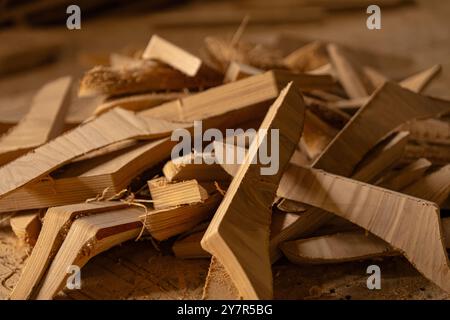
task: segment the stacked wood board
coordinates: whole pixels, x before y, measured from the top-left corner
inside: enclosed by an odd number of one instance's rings
[[[96,67],[86,72],[80,83],[79,95],[101,96],[104,100],[83,123],[68,131],[61,131],[67,109],[66,95],[70,81],[66,77],[44,85],[23,120],[0,138],[0,150],[13,151],[13,156],[4,156],[0,172],[0,215],[16,212],[10,223],[18,237],[34,247],[10,299],[52,299],[62,290],[67,290],[68,268],[75,266],[81,268],[93,257],[125,241],[137,239],[172,249],[167,252],[181,259],[212,259],[203,294],[204,299],[270,299],[274,297],[272,264],[284,255],[294,264],[308,264],[345,263],[402,254],[420,273],[445,291],[450,292],[450,267],[446,249],[450,235],[448,219],[442,215],[450,192],[450,119],[450,102],[421,94],[439,71],[439,66],[433,66],[395,83],[370,65],[360,65],[349,57],[350,49],[334,43],[311,42],[284,56],[271,47],[242,41],[231,42],[209,37],[204,41],[208,59],[202,59],[155,34],[140,58],[125,58],[108,66]],[[338,216],[342,222],[329,231],[324,226]],[[180,137],[194,138],[180,149]]]

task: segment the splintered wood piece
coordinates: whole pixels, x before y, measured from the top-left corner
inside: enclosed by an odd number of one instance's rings
[[[36,297],[37,300],[50,300],[62,289],[63,289],[70,274],[69,270],[71,266],[77,266],[81,268],[93,257],[119,244],[136,237],[139,233],[142,227],[139,217],[142,213],[142,208],[131,207],[123,209],[116,209],[103,213],[79,218],[73,222],[64,240],[48,270],[47,274],[43,277],[41,287]]]
[[[72,223],[77,217],[104,212],[114,209],[126,208],[126,204],[119,202],[93,202],[91,203],[84,203],[51,208],[47,212],[43,221],[42,229],[32,252],[26,263],[18,282],[11,293],[10,299],[15,300],[24,300],[32,298],[38,288],[40,282],[49,265],[58,251]]]
[[[450,148],[446,145],[419,144],[412,143],[408,143],[405,147],[404,158],[401,160],[408,164],[420,158],[426,158],[434,164],[437,165],[445,165],[450,162]]]
[[[393,130],[405,122],[417,119],[438,116],[450,111],[450,101],[441,100],[423,96],[402,88],[392,82],[388,82],[377,90],[366,105],[360,109],[357,113],[338,134],[314,163],[315,168],[326,170],[328,172],[345,176],[349,176],[354,169],[356,164],[361,160],[364,155]],[[340,160],[345,158],[345,162]]]
[[[195,180],[196,179],[173,183],[168,182],[165,177],[149,180],[148,183],[149,188],[155,210],[166,209],[177,206],[184,205],[188,205],[203,202],[208,198],[208,192]]]
[[[429,174],[403,189],[402,192],[409,195],[428,200],[437,204],[440,205],[445,202],[450,192],[450,164],[449,164]]]
[[[424,158],[420,158],[414,162],[397,172],[393,172],[384,177],[378,185],[381,187],[392,190],[401,190],[423,176],[427,170],[431,167],[432,163]]]
[[[150,40],[142,56],[143,59],[151,59],[160,61],[176,69],[190,77],[194,77],[197,73],[202,65],[202,61],[197,57],[168,41],[162,38],[157,35],[153,35]]]
[[[219,86],[194,95],[158,106],[142,112],[143,116],[159,119],[164,119],[174,121],[191,121],[208,119],[233,112],[239,112],[233,119],[240,118],[242,112],[246,109],[253,116],[259,110],[263,115],[267,110],[266,106],[262,107],[261,103],[271,103],[279,94],[282,88],[286,86],[292,80],[295,85],[304,90],[316,88],[316,89],[333,86],[334,82],[332,78],[328,76],[316,76],[301,74],[294,74],[283,71],[270,71],[259,75],[253,76],[237,81]]]
[[[272,215],[271,234],[270,245],[270,254],[272,263],[276,262],[282,255],[279,249],[279,244],[291,239],[295,239],[300,236],[304,237],[313,233],[317,228],[316,221],[325,222],[333,218],[333,214],[317,208],[310,207],[303,212],[289,213],[291,212],[274,212]]]
[[[203,249],[200,242],[205,232],[204,230],[192,234],[187,236],[182,239],[177,240],[172,247],[173,252],[177,258],[190,259],[203,258],[207,258],[211,255]]]
[[[238,290],[232,280],[229,274],[225,268],[216,257],[212,256],[210,265],[208,273],[203,291],[202,300],[237,300],[242,298]]]
[[[169,157],[174,143],[167,139],[162,139],[153,142],[141,143],[135,146],[93,159],[68,165],[62,168],[62,172],[53,174],[52,177],[44,178],[36,182],[13,191],[0,199],[0,212],[4,212],[53,207],[73,203],[78,203],[101,194],[108,198],[127,188],[133,178]]]
[[[292,263],[299,264],[311,264],[340,263],[350,261],[369,259],[381,256],[392,255],[397,255],[387,243],[370,234],[365,235],[364,231],[355,231],[351,232],[340,233],[286,242],[281,244],[280,247],[283,253]]]
[[[401,251],[418,271],[446,291],[450,292],[450,271],[448,257],[444,247],[439,210],[435,203],[416,198],[335,175],[319,170],[290,166],[281,180],[278,196],[305,203],[336,214],[367,230],[388,243],[395,249]]]
[[[33,98],[31,107],[23,119],[0,138],[0,166],[12,160],[43,144],[59,135],[64,130],[64,119],[69,108],[69,99],[70,87],[73,80],[69,77],[62,77],[43,86]]]
[[[352,176],[353,179],[365,182],[372,182],[378,178],[381,173],[390,168],[398,162],[402,156],[407,142],[408,142],[409,132],[407,131],[401,131],[374,148],[362,161],[358,166],[355,173]]]
[[[302,136],[300,140],[300,149],[305,152],[309,159],[315,159],[325,148],[334,137],[338,131],[329,125],[309,110],[305,110],[305,117],[304,128]]]
[[[280,245],[283,252],[292,263],[301,264],[317,264],[340,263],[348,261],[356,261],[380,257],[401,255],[401,252],[395,250],[388,244],[384,241],[370,234],[367,234],[363,231],[354,231],[352,232],[346,232],[293,241],[286,242]],[[442,218],[443,233],[445,237],[445,247],[450,250],[450,218]]]
[[[251,76],[260,74],[264,72],[263,70],[254,67],[246,64],[233,61],[232,61],[228,67],[224,77],[224,83],[232,82]]]
[[[85,73],[81,81],[78,96],[95,96],[99,95],[114,96],[139,93],[165,90],[180,91],[184,89],[195,89],[211,87],[218,85],[222,82],[222,76],[217,72],[203,69],[194,77],[189,77],[171,67],[155,63],[151,61],[142,60],[141,65],[121,68],[116,68],[105,66],[97,66]]]
[[[27,213],[20,215],[13,216],[10,220],[10,224],[13,231],[16,236],[21,240],[31,246],[34,246],[38,238],[41,227],[40,213],[38,210],[37,212]]]
[[[170,93],[153,93],[141,94],[124,97],[109,99],[96,107],[94,114],[98,116],[99,115],[114,108],[119,107],[123,109],[134,111],[140,111],[154,107],[166,102],[173,100],[179,99],[185,97],[187,94],[179,92],[174,92]]]
[[[441,65],[437,64],[425,70],[411,76],[401,81],[399,85],[404,88],[418,93],[422,92],[433,79],[439,74],[442,69]]]
[[[331,61],[336,70],[339,79],[346,92],[350,98],[360,98],[368,96],[368,93],[360,76],[358,69],[357,71],[351,62],[350,62],[341,48],[334,44],[327,44],[327,50]]]
[[[294,151],[302,132],[304,113],[304,102],[299,92],[291,82],[281,93],[269,110],[263,121],[256,137],[252,141],[247,155],[237,174],[232,181],[202,241],[202,247],[213,255],[222,263],[243,299],[270,299],[273,294],[271,265],[269,251],[269,246],[271,207],[279,180]],[[279,165],[275,174],[271,175],[264,175],[263,165],[254,160],[263,141],[273,129],[279,129]]]
[[[0,168],[0,174],[3,178],[0,184],[0,198],[15,190],[20,187],[35,181],[67,163],[79,156],[99,149],[120,141],[139,138],[152,139],[160,138],[169,135],[171,131],[182,126],[182,124],[177,124],[165,121],[140,117],[129,111],[116,108],[102,115],[90,122],[84,124],[69,132],[58,137],[50,142],[19,158],[11,162]]]
[[[282,250],[289,260],[295,263],[333,263],[337,262],[361,260],[381,256],[402,254],[394,250],[384,241],[371,235],[367,235],[363,232],[351,232],[327,236],[289,242],[280,245]],[[402,191],[403,193],[430,201],[436,202],[440,206],[450,192],[450,164],[424,177]],[[450,218],[446,218],[442,220],[443,233],[446,248],[450,248]]]
[[[204,201],[189,205],[185,205],[173,207],[167,209],[155,210],[150,210],[145,214],[140,217],[145,227],[154,238],[160,241],[165,240],[173,236],[178,235],[189,230],[201,222],[210,218],[211,218],[223,197],[217,193],[212,195]]]
[[[204,159],[205,156],[210,157],[214,157],[211,155],[195,155],[193,153],[177,159],[168,161],[163,168],[164,175],[168,181],[181,181],[195,179],[200,182],[211,181],[230,181],[232,177],[230,175],[220,164],[213,163],[211,164],[207,164]],[[196,157],[199,157],[198,161],[195,160]]]
[[[317,69],[327,65],[329,61],[325,44],[319,41],[314,41],[299,48],[292,52],[283,59],[284,64],[290,69],[296,71],[305,72],[314,70],[317,71]]]
[[[436,119],[428,119],[424,120],[414,121],[403,126],[403,129],[410,131],[410,140],[411,140],[417,143],[426,143],[439,144],[450,145],[450,122],[442,120]]]

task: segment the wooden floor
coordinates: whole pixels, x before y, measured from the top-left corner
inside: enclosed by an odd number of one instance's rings
[[[268,43],[281,34],[310,39],[332,39],[338,42],[372,51],[407,57],[413,62],[383,71],[394,78],[400,75],[409,75],[420,69],[440,62],[443,66],[443,74],[426,92],[431,95],[450,98],[450,61],[448,57],[450,50],[450,2],[438,0],[421,0],[418,4],[382,10],[382,31],[369,31],[365,26],[365,10],[329,13],[322,21],[304,24],[249,25],[245,36]],[[110,15],[101,19],[82,21],[82,31],[69,31],[63,27],[46,30],[31,30],[38,40],[56,39],[64,48],[61,57],[56,63],[6,77],[0,78],[0,98],[29,95],[46,81],[68,73],[78,75],[95,63],[94,57],[104,57],[110,52],[119,52],[125,48],[143,48],[154,31],[196,53],[205,35],[231,35],[237,26],[231,25],[185,27],[181,25],[168,27],[157,27],[151,24],[155,16],[130,17]],[[82,269],[82,291],[67,291],[58,297],[62,299],[104,299],[108,298],[127,299],[197,299],[201,297],[202,288],[209,264],[209,260],[197,260],[185,261],[176,259],[165,250],[157,251],[149,240],[128,243],[108,251],[95,258]],[[403,258],[386,258],[379,261],[367,261],[325,266],[296,266],[283,259],[273,266],[275,298],[291,299],[449,299],[450,296],[426,280]],[[0,299],[5,299],[16,282],[27,256],[27,248],[16,241],[9,227],[0,225]],[[382,275],[382,290],[368,291],[366,284],[366,268],[374,263],[380,266]],[[23,31],[14,30],[7,32],[23,36]],[[0,108],[9,108],[1,104]]]

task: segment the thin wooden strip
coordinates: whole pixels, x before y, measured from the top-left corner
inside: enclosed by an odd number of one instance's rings
[[[425,120],[414,121],[403,126],[404,129],[410,131],[411,135],[409,139],[417,143],[422,143],[441,144],[445,145],[450,146],[450,122],[438,119],[427,119]]]
[[[394,172],[385,176],[381,182],[377,184],[384,188],[394,190],[400,190],[422,177],[429,168],[431,167],[432,163],[424,158],[420,158],[399,171],[400,172]]]
[[[305,203],[334,213],[360,226],[387,242],[394,248],[401,251],[404,255],[423,275],[446,291],[450,292],[450,271],[448,258],[443,243],[443,239],[439,209],[434,203],[366,184],[318,170],[291,166],[281,180],[277,195],[293,200]]]
[[[134,207],[123,209],[118,209],[108,212],[80,218],[75,221],[70,228],[64,241],[50,266],[46,276],[43,278],[41,287],[36,297],[37,300],[51,300],[65,285],[70,273],[67,272],[71,266],[77,266],[81,268],[93,257],[119,244],[136,237],[139,233],[141,229],[141,224],[139,217],[142,213],[143,209]]]
[[[334,44],[328,44],[327,49],[330,59],[336,70],[339,79],[346,92],[350,98],[360,98],[368,96],[368,93],[358,72],[347,58],[341,48]]]
[[[333,140],[319,157],[313,164],[314,168],[323,169],[331,173],[349,176],[352,172],[356,165],[368,151],[374,147],[381,139],[385,137],[393,130],[405,122],[417,119],[438,116],[445,113],[450,112],[450,102],[428,97],[413,93],[390,82],[388,82],[376,91],[369,102],[363,107],[358,112],[343,129]],[[344,158],[347,161],[339,161]]]
[[[409,131],[401,131],[386,141],[374,148],[360,163],[352,176],[353,179],[365,182],[374,182],[379,176],[381,174],[394,165],[399,161],[403,154],[409,135]]]
[[[406,78],[399,83],[400,86],[404,88],[418,93],[422,92],[435,77],[440,73],[442,69],[441,65],[437,64],[425,70]]]
[[[263,73],[263,70],[254,67],[246,64],[233,61],[232,61],[228,67],[224,77],[224,83],[232,82],[235,81],[251,76]]]
[[[0,138],[0,166],[12,160],[43,144],[59,135],[64,130],[64,119],[69,107],[69,99],[70,87],[73,80],[69,77],[62,77],[43,86],[33,98],[31,107],[26,115],[19,123]]]
[[[0,174],[3,178],[0,184],[0,198],[15,190],[40,178],[69,162],[77,157],[87,153],[115,143],[129,139],[144,138],[158,138],[166,136],[173,130],[182,126],[182,125],[159,120],[158,121],[137,116],[133,113],[125,110],[118,109],[114,109],[92,121],[85,124],[63,135],[6,165],[0,168]]]
[[[166,102],[174,100],[179,99],[186,96],[187,94],[179,92],[174,92],[172,93],[148,93],[116,98],[107,100],[101,104],[97,106],[94,112],[97,116],[110,110],[114,108],[119,107],[123,109],[134,111],[140,111],[154,107]]]
[[[174,68],[191,77],[196,75],[202,65],[202,61],[197,57],[168,41],[155,34],[151,38],[142,56],[143,59],[151,59],[159,61],[169,65]]]
[[[422,144],[408,143],[405,147],[405,152],[403,157],[402,162],[408,164],[420,158],[424,158],[425,157],[435,165],[445,165],[450,162],[450,148],[446,145]]]
[[[114,209],[124,208],[126,205],[119,202],[103,202],[99,203],[86,203],[50,208],[47,212],[43,222],[42,229],[30,257],[29,257],[18,282],[11,293],[10,299],[15,300],[25,300],[33,297],[34,293],[52,260],[58,251],[73,221],[76,217],[108,211]]]
[[[304,111],[303,99],[298,91],[291,82],[281,93],[270,109],[262,123],[257,138],[253,140],[244,162],[235,176],[202,241],[202,247],[216,257],[225,268],[241,296],[246,299],[252,299],[271,298],[273,294],[269,242],[271,207],[278,183],[284,169],[292,155],[300,138],[303,125]],[[278,171],[273,175],[261,176],[260,169],[264,167],[257,162],[253,162],[264,137],[268,135],[271,129],[279,129],[279,162]],[[254,269],[257,264],[259,269]]]

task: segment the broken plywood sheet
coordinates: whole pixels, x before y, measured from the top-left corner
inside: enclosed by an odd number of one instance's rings
[[[243,299],[269,299],[273,296],[271,265],[269,251],[269,242],[271,207],[278,183],[283,171],[295,149],[300,138],[303,125],[304,113],[303,99],[298,91],[291,82],[281,93],[270,109],[262,123],[258,135],[253,141],[246,157],[237,174],[232,181],[202,241],[202,247],[216,257],[226,270]],[[262,176],[260,170],[263,166],[257,163],[252,164],[263,140],[271,129],[279,129],[280,156],[278,172],[273,175]],[[253,226],[251,230],[247,229],[249,225]],[[255,269],[256,264],[259,268]]]

